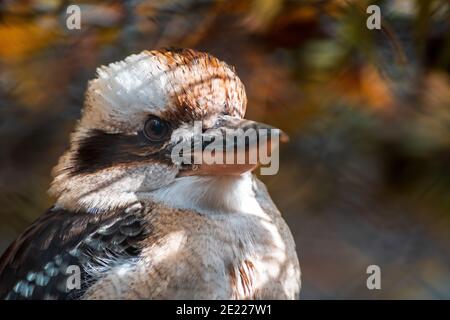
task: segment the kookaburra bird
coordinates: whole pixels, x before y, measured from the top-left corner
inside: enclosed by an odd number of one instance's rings
[[[203,128],[197,135],[204,135],[207,129],[230,130],[271,127],[243,119],[246,107],[246,96],[244,87],[233,68],[208,54],[185,49],[178,50],[145,51],[97,70],[97,78],[89,82],[82,116],[71,136],[70,147],[54,169],[50,193],[57,199],[55,205],[36,221],[6,250],[0,261],[0,297],[8,299],[296,299],[300,289],[300,269],[291,233],[263,184],[251,173],[255,164],[211,164],[189,165],[172,161],[171,152],[178,141],[194,139],[195,135],[191,129],[195,121],[201,121]]]

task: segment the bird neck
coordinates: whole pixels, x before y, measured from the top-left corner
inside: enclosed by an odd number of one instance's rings
[[[177,178],[174,182],[167,186],[154,191],[145,195],[155,202],[160,202],[170,207],[180,209],[193,210],[203,214],[232,213],[247,213],[254,214],[263,211],[256,200],[253,177],[251,173],[247,173],[237,176],[190,176]]]

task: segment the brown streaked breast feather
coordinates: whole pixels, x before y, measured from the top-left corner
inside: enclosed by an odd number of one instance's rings
[[[254,266],[252,262],[248,260],[244,260],[239,266],[230,266],[229,273],[231,286],[233,293],[233,297],[236,299],[255,299],[254,280]]]

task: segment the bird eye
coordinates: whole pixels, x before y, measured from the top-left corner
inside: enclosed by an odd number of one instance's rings
[[[143,130],[145,137],[149,140],[153,142],[159,142],[163,140],[168,136],[170,132],[170,128],[169,124],[165,121],[157,117],[153,116],[146,121],[146,122],[144,126],[144,130]]]

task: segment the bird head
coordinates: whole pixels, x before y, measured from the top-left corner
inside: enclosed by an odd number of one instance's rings
[[[247,139],[242,144],[244,153],[256,148],[259,140],[258,129],[266,129],[279,135],[283,134],[269,126],[243,119],[247,102],[244,86],[232,67],[208,54],[186,49],[176,50],[147,51],[128,57],[122,61],[97,68],[97,78],[89,82],[81,118],[71,136],[70,148],[60,159],[53,171],[54,180],[49,192],[57,197],[60,204],[73,209],[84,209],[97,210],[121,206],[136,200],[137,195],[162,188],[185,176],[219,176],[240,175],[255,168],[255,163],[195,164],[197,157],[207,148],[204,137],[253,128],[257,133],[256,139]],[[220,149],[220,153],[237,153],[240,148]],[[174,161],[174,154],[182,159],[191,161]],[[201,123],[201,130],[195,130],[195,123]],[[188,147],[175,149],[181,145]]]

